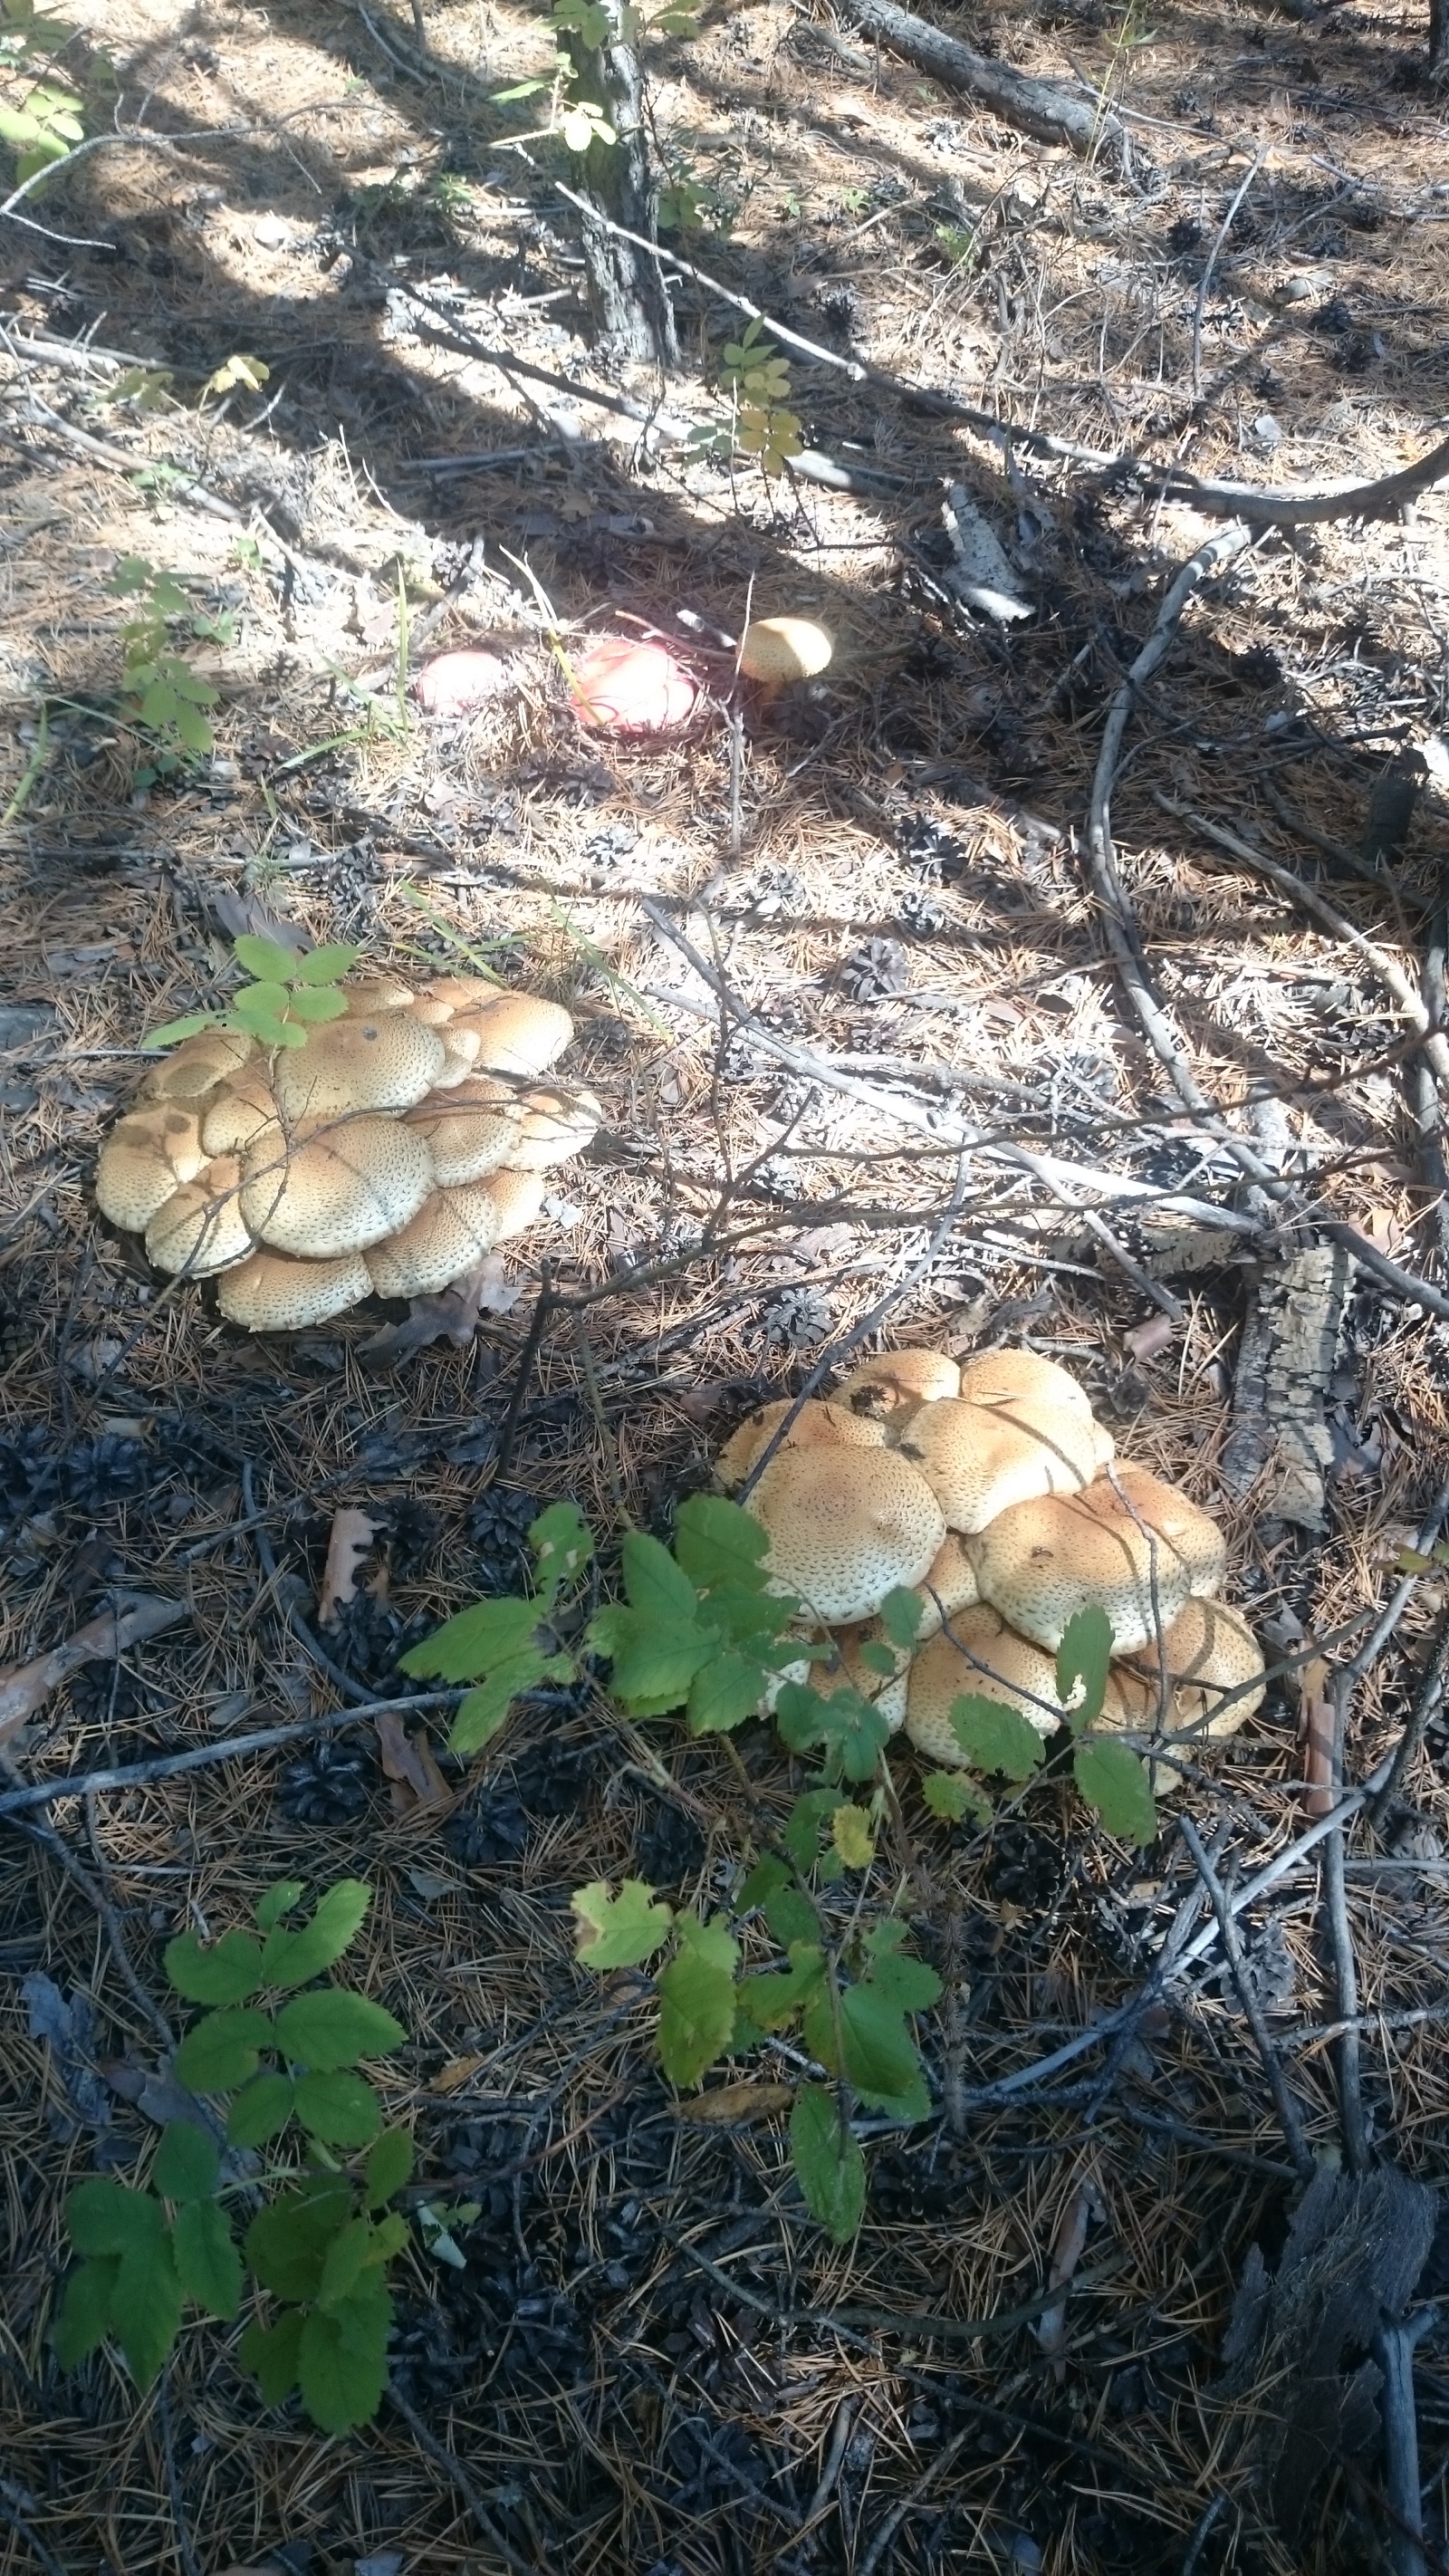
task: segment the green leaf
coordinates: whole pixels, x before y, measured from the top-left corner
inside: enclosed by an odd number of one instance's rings
[[[941,1996],[941,1981],[934,1969],[912,1956],[903,1955],[901,1946],[909,1937],[909,1927],[897,1917],[885,1917],[866,1936],[864,1945],[868,1962],[864,1975],[875,1991],[904,2012],[916,2012],[933,2006]]]
[[[642,1532],[630,1531],[624,1537],[621,1554],[622,1572],[629,1604],[640,1616],[666,1630],[680,1624],[694,1625],[699,1605],[694,1585],[659,1541]]]
[[[251,1934],[233,1929],[213,1945],[203,1946],[194,1933],[186,1933],[170,1941],[163,1957],[168,1983],[189,2000],[215,2005],[241,2003],[257,1992],[263,1983],[261,1945]]]
[[[386,2382],[386,2342],[392,2307],[384,2286],[378,2281],[378,2295],[369,2307],[363,2304],[363,2284],[346,2310],[338,2312],[311,2311],[303,2322],[298,2353],[298,2375],[304,2404],[313,2421],[325,2432],[339,2436],[370,2420],[379,2407]]]
[[[110,2329],[122,2350],[133,2377],[143,2390],[153,2382],[169,2355],[179,2330],[183,2304],[182,2290],[173,2259],[169,2235],[164,2230],[157,2242],[143,2251],[131,2251],[122,2255],[110,2299]]]
[[[243,2285],[241,2261],[224,2211],[215,2200],[196,2200],[181,2208],[173,2225],[172,2236],[176,2268],[182,2289],[207,2313],[227,2322],[236,2316],[241,2303]]]
[[[244,1028],[264,1033],[284,1022],[290,997],[285,987],[275,983],[257,983],[240,988],[233,998],[231,1009],[233,1016]]]
[[[197,1011],[186,1015],[148,1034],[142,1043],[147,1047],[170,1046],[181,1042],[217,1024],[215,1015],[204,1011]]]
[[[359,1932],[370,1905],[371,1891],[365,1881],[341,1880],[323,1894],[307,1924],[294,1933],[276,1925],[269,1933],[263,1951],[263,1975],[268,1985],[290,1990],[313,1979],[343,1956]]]
[[[370,2086],[349,2070],[301,2074],[294,2082],[294,2106],[297,2117],[309,2134],[329,2145],[353,2150],[369,2145],[378,2134],[381,2117],[378,2101]]]
[[[838,2100],[832,2090],[814,2085],[799,2092],[790,2118],[789,2132],[793,2166],[808,2210],[839,2245],[849,2242],[857,2232],[864,2211],[865,2169],[863,2154],[848,2125],[841,2120]]]
[[[414,2144],[409,2132],[399,2129],[390,2129],[383,2132],[370,2149],[364,2175],[365,2206],[371,2213],[380,2210],[408,2181],[414,2168]]]
[[[989,1822],[992,1813],[991,1802],[981,1789],[958,1773],[938,1771],[927,1774],[922,1783],[922,1795],[933,1814],[945,1821],[960,1822],[968,1818],[983,1824]]]
[[[151,2170],[152,2187],[173,2202],[191,2203],[207,2199],[215,2192],[220,2166],[219,2152],[211,2137],[196,2124],[178,2120],[165,2126]]]
[[[289,2061],[320,2073],[355,2065],[360,2058],[385,2055],[401,2045],[407,2035],[402,2025],[385,2009],[367,1997],[345,1989],[333,1988],[298,1996],[279,2011],[276,2024],[278,2044]]]
[[[267,2406],[280,2406],[297,2382],[304,2315],[299,2309],[283,2315],[273,2326],[265,2328],[254,2322],[246,2328],[238,2348],[241,2365],[256,2376]]]
[[[120,2256],[107,2255],[84,2262],[70,2274],[52,2335],[56,2357],[64,2369],[74,2368],[98,2347],[110,2330],[112,2296],[120,2270]]]
[[[1017,1711],[992,1698],[970,1693],[955,1700],[949,1714],[949,1723],[968,1762],[983,1773],[1001,1775],[1012,1781],[1024,1781],[1042,1763],[1044,1743],[1034,1727]]]
[[[271,1932],[283,1915],[295,1906],[304,1892],[305,1882],[297,1880],[284,1880],[274,1884],[258,1901],[254,1908],[254,1917],[263,1934]]]
[[[268,2016],[253,2008],[233,2008],[210,2013],[184,2037],[173,2064],[177,2079],[193,2091],[204,2093],[233,2089],[243,2083],[256,2071],[261,2050],[273,2044],[273,2026]]]
[[[598,1971],[641,1963],[656,1953],[667,1938],[673,1921],[672,1908],[654,1900],[654,1891],[646,1881],[625,1880],[616,1899],[605,1881],[594,1882],[572,1892],[571,1908],[578,1920],[576,1955],[580,1963]]]
[[[717,1639],[681,1618],[642,1613],[623,1604],[612,1604],[596,1613],[587,1632],[587,1646],[612,1660],[612,1692],[632,1717],[663,1715],[681,1706],[687,1699],[695,1675],[716,1653]]]
[[[840,1792],[832,1788],[806,1792],[796,1801],[780,1838],[785,1851],[803,1873],[814,1865],[819,1853],[821,1830],[842,1800]]]
[[[562,1502],[549,1507],[532,1522],[527,1536],[536,1560],[541,1613],[548,1615],[565,1584],[579,1574],[595,1553],[592,1532],[572,1502]]]
[[[1057,1655],[1057,1693],[1065,1708],[1071,1702],[1079,1679],[1085,1691],[1081,1704],[1069,1713],[1068,1723],[1076,1733],[1094,1722],[1100,1714],[1104,1701],[1114,1636],[1109,1619],[1101,1606],[1093,1603],[1074,1615],[1065,1629]]]
[[[731,1651],[715,1656],[696,1671],[688,1692],[687,1715],[690,1731],[696,1735],[731,1732],[758,1710],[771,1676],[759,1663]]]
[[[848,1684],[834,1689],[828,1696],[798,1684],[786,1684],[780,1693],[776,1718],[782,1738],[795,1750],[804,1751],[819,1743],[824,1745],[824,1767],[828,1775],[860,1782],[873,1776],[890,1731],[884,1716]]]
[[[195,708],[183,704],[178,707],[174,721],[174,729],[177,738],[186,749],[196,754],[205,753],[212,748],[215,739],[212,725]]]
[[[168,682],[154,681],[146,688],[141,697],[139,709],[140,721],[151,729],[162,730],[174,725],[180,703],[176,691]]]
[[[700,1494],[682,1503],[676,1519],[675,1557],[692,1586],[705,1593],[725,1585],[763,1593],[767,1578],[764,1562],[769,1550],[768,1536],[759,1523],[741,1507],[721,1497]],[[780,1604],[788,1616],[788,1604]]]
[[[879,1615],[890,1644],[903,1652],[912,1649],[917,1641],[925,1605],[917,1593],[899,1585],[889,1592],[882,1603]]]
[[[852,1869],[868,1869],[875,1857],[875,1840],[870,1817],[867,1811],[848,1801],[836,1808],[831,1817],[831,1836],[835,1848],[845,1866]]]
[[[331,986],[308,987],[294,987],[290,996],[289,1009],[292,1019],[311,1025],[327,1023],[345,1017],[347,1009],[346,998]]]
[[[764,1907],[768,1900],[790,1887],[791,1873],[785,1862],[773,1855],[765,1855],[747,1875],[736,1895],[734,1909],[737,1914],[744,1915]]]
[[[326,2250],[322,2276],[317,2295],[322,2307],[334,2306],[345,2300],[371,2262],[375,2231],[365,2215],[351,2220],[333,2237]]]
[[[504,1723],[515,1700],[533,1690],[544,1678],[570,1678],[571,1667],[566,1664],[562,1676],[558,1671],[559,1659],[547,1657],[537,1649],[529,1648],[500,1664],[485,1682],[466,1692],[456,1711],[448,1737],[448,1750],[462,1754],[473,1753],[490,1741]]]
[[[284,2129],[292,2115],[294,2104],[294,2089],[291,2077],[275,2072],[262,2072],[253,2078],[234,2098],[228,2115],[226,2133],[229,2145],[253,2148],[261,2145]]]
[[[234,954],[239,965],[261,985],[284,985],[303,972],[304,962],[295,952],[278,942],[244,932],[234,940]]]
[[[765,1920],[772,1935],[788,1951],[793,1944],[818,1942],[821,1936],[820,1920],[815,1907],[802,1891],[788,1886],[769,1898],[764,1907]]]
[[[762,2032],[777,2031],[787,2026],[804,2008],[823,1995],[825,1988],[824,1951],[814,1942],[791,1943],[787,1972],[746,1977],[739,1988],[740,2013]]]
[[[706,1924],[684,1912],[675,1919],[679,1950],[656,1980],[661,2007],[658,2040],[661,2064],[669,2081],[681,2088],[698,2084],[706,2070],[728,2046],[736,2017],[734,1978],[739,1960],[739,1947],[719,1918]]]
[[[900,1668],[898,1658],[891,1648],[878,1640],[866,1639],[858,1647],[859,1659],[866,1670],[886,1679],[893,1678]]]
[[[802,2026],[807,2047],[832,2073],[843,2074],[863,2102],[903,2119],[918,2120],[928,2116],[930,2105],[915,2046],[906,2028],[902,2010],[869,1984],[846,1987],[839,1995],[840,2048],[828,1994],[822,1991],[805,2009]]]
[[[1080,1742],[1074,1750],[1073,1765],[1077,1786],[1086,1803],[1095,1810],[1106,1830],[1120,1839],[1141,1846],[1156,1839],[1158,1824],[1148,1767],[1130,1747],[1099,1736]]]
[[[163,2247],[167,2228],[161,2204],[153,2195],[98,2177],[81,2182],[66,2198],[66,2223],[73,2244],[81,2254],[122,2256]]]
[[[344,2177],[320,2175],[305,2175],[296,2189],[279,2195],[251,2220],[244,2242],[246,2259],[262,2284],[280,2298],[292,2303],[314,2297],[321,2282],[327,2244],[351,2218],[352,2189]]]
[[[331,943],[290,959],[289,973],[292,980],[313,987],[332,986],[350,971],[357,961],[361,951],[356,947],[340,943]]]
[[[538,1606],[533,1602],[511,1598],[477,1603],[454,1616],[399,1658],[400,1669],[415,1678],[439,1678],[451,1682],[467,1682],[480,1678],[530,1644],[539,1621]]]

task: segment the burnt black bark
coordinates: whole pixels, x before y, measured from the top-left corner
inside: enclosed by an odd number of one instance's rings
[[[616,38],[595,49],[572,32],[563,39],[572,65],[574,98],[596,107],[616,134],[614,143],[593,142],[583,160],[579,190],[604,217],[651,242],[657,241],[658,183],[644,114],[642,69],[633,47]],[[590,303],[601,353],[616,363],[654,363],[667,368],[677,365],[679,356],[673,309],[659,260],[585,215],[582,244]]]

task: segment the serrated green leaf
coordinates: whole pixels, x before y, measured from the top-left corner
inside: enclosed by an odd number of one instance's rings
[[[705,1923],[685,1912],[675,1918],[679,1949],[657,1980],[660,2009],[658,2041],[661,2065],[668,2079],[679,2088],[693,2087],[729,2044],[735,2017],[735,1977],[740,1949],[720,1918]]]
[[[1033,1726],[1018,1712],[1002,1702],[979,1694],[964,1694],[953,1703],[948,1722],[968,1762],[983,1773],[1003,1776],[1015,1782],[1027,1779],[1043,1760],[1043,1741]]]
[[[922,1782],[922,1793],[926,1803],[933,1813],[944,1821],[960,1822],[968,1818],[983,1824],[989,1822],[992,1812],[990,1800],[980,1788],[959,1773],[937,1771],[926,1775]]]
[[[403,2044],[407,2033],[392,2014],[366,1996],[341,1988],[331,1988],[298,1996],[279,2011],[276,2024],[278,2044],[290,2062],[323,2073],[355,2065],[361,2058],[385,2055]]]
[[[812,2086],[800,2091],[792,2111],[789,2128],[792,2162],[807,2208],[837,2243],[846,2244],[857,2234],[863,2213],[865,2196],[865,2168],[863,2155],[847,2124],[842,2123],[837,2096],[827,2088]]]
[[[479,1679],[530,1645],[539,1621],[539,1607],[533,1602],[511,1598],[477,1603],[454,1616],[399,1658],[400,1668],[411,1677],[467,1682]]]
[[[870,1817],[867,1811],[848,1801],[835,1808],[830,1821],[832,1842],[841,1860],[848,1869],[863,1869],[871,1866],[875,1853],[875,1841]]]
[[[179,2333],[184,2298],[173,2258],[169,2233],[164,2231],[157,2242],[143,2251],[123,2253],[110,2297],[110,2330],[119,2344],[138,2388],[149,2388],[166,2361]]]
[[[321,2307],[334,2307],[348,2296],[370,2261],[374,2231],[365,2215],[349,2221],[331,2240],[327,2248],[317,2296]]]
[[[780,1838],[784,1849],[801,1872],[811,1868],[817,1860],[822,1829],[837,1806],[842,1803],[841,1793],[833,1788],[806,1792],[796,1801]]]
[[[254,2008],[223,2008],[204,2017],[184,2038],[174,2061],[175,2074],[190,2090],[201,2093],[233,2090],[255,2074],[261,2050],[272,2045],[273,2031],[269,2017]]]
[[[258,1022],[251,1032],[257,1037],[259,1043],[265,1047],[295,1050],[304,1047],[307,1042],[306,1029],[289,1020],[271,1022]]]
[[[761,2032],[777,2031],[787,2026],[805,2007],[823,1994],[825,1983],[824,1953],[817,1943],[806,1941],[791,1944],[787,1953],[789,1965],[785,1972],[750,1976],[743,1980],[738,1992],[739,2011]]]
[[[1071,1701],[1080,1680],[1084,1692],[1079,1706],[1069,1710],[1068,1723],[1076,1733],[1097,1720],[1104,1702],[1113,1643],[1113,1630],[1104,1608],[1093,1603],[1072,1616],[1064,1632],[1057,1656],[1057,1693],[1065,1709]]]
[[[303,2322],[298,2355],[298,2378],[304,2404],[313,2421],[325,2432],[339,2436],[370,2420],[379,2406],[386,2382],[386,2341],[392,2306],[384,2288],[379,2298],[367,2312],[358,2306],[352,2315],[312,2310]]]
[[[261,985],[280,986],[288,983],[303,971],[303,961],[297,953],[278,942],[245,932],[234,940],[234,953],[238,964]]]
[[[487,1681],[469,1690],[457,1707],[448,1738],[448,1750],[461,1754],[473,1753],[491,1740],[505,1721],[515,1700],[534,1689],[543,1679],[556,1676],[557,1660],[529,1648],[499,1664]]]
[[[625,1879],[616,1899],[604,1880],[574,1890],[570,1905],[579,1925],[575,1952],[580,1963],[598,1971],[640,1964],[655,1954],[667,1939],[673,1920],[672,1908],[655,1900],[653,1888],[645,1881]]]
[[[356,965],[360,952],[357,947],[341,943],[329,943],[292,959],[289,972],[293,981],[316,987],[333,985]]]
[[[256,2076],[235,2096],[228,2114],[226,2132],[229,2145],[248,2148],[260,2146],[285,2128],[293,2113],[293,2083],[289,2076],[274,2072],[262,2072]]]
[[[178,693],[168,682],[154,681],[143,691],[139,706],[140,721],[150,728],[162,731],[175,723],[179,705]]]
[[[263,1934],[271,1932],[284,1914],[294,1908],[305,1891],[305,1882],[298,1880],[284,1880],[276,1883],[262,1895],[254,1907],[254,1918]]]
[[[735,1900],[735,1912],[744,1915],[764,1906],[770,1898],[791,1886],[791,1873],[786,1863],[774,1855],[767,1855],[758,1862],[742,1883]]]
[[[162,2246],[166,2230],[164,2212],[156,2197],[98,2176],[82,2182],[66,2198],[66,2224],[73,2244],[81,2254],[124,2256]]]
[[[263,1029],[284,1024],[289,1002],[289,994],[285,987],[276,983],[255,983],[240,988],[234,996],[230,1008],[235,1018],[247,1029]]]
[[[183,704],[178,707],[174,721],[174,729],[177,740],[188,750],[195,754],[205,753],[212,748],[215,739],[212,726],[195,707]]]
[[[287,1989],[298,1987],[317,1976],[343,1956],[359,1932],[370,1905],[371,1892],[366,1882],[342,1879],[324,1893],[307,1924],[293,1932],[278,1925],[269,1932],[263,1950],[263,1977],[269,1986]]]
[[[252,2372],[258,2380],[265,2403],[269,2406],[280,2405],[296,2385],[304,2317],[300,2310],[292,2310],[268,2328],[251,2322],[240,2340],[239,2357],[242,2367]]]
[[[843,2075],[863,2103],[912,2122],[928,2116],[930,2104],[918,2056],[900,2008],[874,1986],[858,1984],[842,1989],[838,2000],[839,2046],[836,2035],[836,2016],[824,1991],[807,2005],[801,2026],[807,2047],[833,2073]]]
[[[291,993],[289,1007],[291,1017],[308,1025],[320,1025],[346,1016],[347,1006],[346,998],[333,987],[324,985],[314,988],[303,986],[294,987]]]
[[[573,1502],[562,1502],[549,1507],[532,1522],[527,1536],[536,1561],[541,1614],[548,1615],[565,1584],[573,1580],[591,1560],[595,1549],[592,1533]]]
[[[694,1735],[731,1732],[758,1710],[770,1677],[764,1666],[733,1651],[715,1655],[697,1670],[690,1685],[686,1706],[689,1729]]]
[[[352,2188],[344,2178],[331,2175],[307,2175],[295,2189],[280,2195],[252,2219],[244,2240],[246,2259],[262,2284],[280,2298],[292,2303],[314,2297],[321,2280],[327,2244],[352,2215]]]
[[[685,1621],[642,1612],[623,1604],[611,1604],[596,1613],[586,1634],[589,1649],[610,1658],[612,1692],[630,1716],[665,1715],[686,1702],[695,1674],[717,1653],[717,1639]]]
[[[217,1024],[216,1015],[203,1011],[197,1011],[186,1015],[148,1034],[143,1042],[146,1047],[168,1046],[179,1043]]]
[[[818,1942],[821,1934],[820,1920],[816,1909],[804,1892],[792,1887],[786,1887],[768,1899],[764,1907],[764,1917],[771,1934],[788,1951],[794,1944]]]
[[[909,1926],[898,1918],[886,1916],[867,1933],[864,1944],[867,1960],[864,1977],[879,1995],[909,2014],[932,2007],[941,1997],[941,1980],[935,1971],[919,1959],[904,1954],[902,1946],[909,1937]]]
[[[900,1668],[898,1656],[885,1643],[872,1639],[866,1639],[860,1643],[857,1650],[862,1664],[866,1670],[886,1679],[893,1678]]]
[[[1072,1761],[1078,1790],[1110,1834],[1138,1846],[1156,1840],[1158,1822],[1147,1765],[1128,1746],[1096,1736],[1077,1744]]]
[[[179,2210],[172,2229],[174,2260],[181,2287],[208,2314],[227,2322],[236,2316],[241,2303],[243,2284],[241,2261],[225,2213],[215,2200],[190,2201]]]
[[[641,1617],[666,1628],[679,1623],[694,1625],[699,1605],[694,1585],[662,1544],[646,1533],[632,1530],[625,1535],[621,1552],[622,1575],[629,1604]]]
[[[749,1513],[721,1496],[694,1495],[681,1505],[676,1520],[675,1557],[686,1578],[700,1592],[711,1592],[722,1585],[762,1593],[767,1579],[764,1562],[770,1545],[766,1531]]]
[[[111,2300],[120,2269],[120,2256],[108,2255],[85,2261],[70,2274],[52,2336],[56,2357],[64,2369],[74,2368],[98,2347],[110,2330]]]
[[[379,2211],[408,2181],[414,2168],[414,2145],[410,2134],[400,2129],[390,2129],[383,2132],[370,2149],[364,2172],[365,2205],[369,2212]]]
[[[358,2076],[345,2070],[302,2074],[294,2080],[294,2105],[296,2116],[308,2133],[328,2145],[353,2150],[369,2145],[378,2135],[381,2119],[378,2101],[370,2087]]]
[[[219,2152],[211,2136],[190,2121],[174,2121],[165,2127],[151,2170],[151,2186],[173,2202],[189,2203],[207,2199],[215,2192],[220,2166]]]
[[[823,1766],[828,1777],[837,1776],[860,1782],[875,1774],[881,1750],[889,1739],[889,1726],[879,1711],[848,1684],[834,1689],[828,1695],[798,1684],[786,1684],[780,1693],[776,1716],[780,1733],[793,1750],[806,1751],[816,1744],[823,1745]]]
[[[180,1935],[169,1943],[163,1957],[168,1982],[188,2000],[215,2005],[242,2003],[261,1989],[262,1945],[247,1932],[231,1930],[215,1943],[204,1947],[193,1932]]]

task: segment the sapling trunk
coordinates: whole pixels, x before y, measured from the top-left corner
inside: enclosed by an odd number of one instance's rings
[[[573,71],[572,92],[579,103],[595,106],[618,139],[592,142],[582,162],[581,191],[604,217],[651,242],[657,239],[658,183],[644,112],[643,79],[638,53],[621,37],[619,0],[607,0],[614,33],[599,47],[590,46],[574,31],[561,38]],[[662,269],[654,257],[585,216],[582,245],[589,298],[601,353],[616,364],[677,365],[679,354],[673,311]]]

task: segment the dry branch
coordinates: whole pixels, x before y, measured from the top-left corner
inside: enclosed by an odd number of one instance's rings
[[[1088,159],[1104,158],[1122,168],[1131,153],[1125,131],[1112,114],[1049,81],[1029,77],[979,53],[891,0],[843,0],[843,20],[946,85],[965,91],[1006,124],[1043,142],[1068,146]]]

